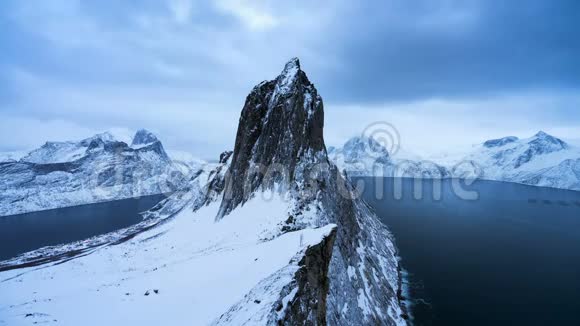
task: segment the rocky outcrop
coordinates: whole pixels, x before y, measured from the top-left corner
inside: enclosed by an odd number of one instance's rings
[[[152,143],[159,142],[158,138],[152,133],[150,131],[143,129],[139,129],[141,130],[138,130],[133,138],[131,146],[133,147],[138,146],[147,145]]]
[[[282,233],[291,230],[320,227],[330,223],[336,224],[338,228],[328,272],[329,288],[325,314],[328,324],[363,324],[392,325],[405,323],[396,293],[400,287],[396,252],[392,238],[384,226],[363,202],[357,198],[351,184],[344,179],[341,172],[329,161],[323,137],[323,103],[314,86],[301,69],[298,59],[292,59],[275,80],[262,82],[251,91],[242,110],[234,151],[226,177],[220,210],[216,219],[223,219],[237,207],[253,197],[257,191],[271,189],[290,194],[291,216],[288,225],[281,229]],[[296,307],[311,307],[313,303],[311,296],[297,297]],[[302,320],[303,308],[294,311],[298,314],[289,320]],[[315,211],[306,212],[306,207],[315,207]]]
[[[328,271],[331,260],[336,234],[336,227],[328,236],[324,237],[319,244],[307,248],[302,258],[298,264],[299,268],[295,275],[296,287],[295,300],[290,301],[283,314],[284,318],[278,321],[278,325],[324,325],[327,323],[326,318],[326,313],[327,297],[329,289]],[[278,307],[283,307],[283,298],[281,298]]]
[[[262,82],[253,89],[246,99],[239,122],[232,162],[228,172],[225,193],[220,212],[220,217],[225,215],[237,206],[247,200],[252,193],[262,185],[264,177],[269,178],[268,182],[281,182],[288,184],[296,179],[296,169],[299,162],[312,162],[326,160],[326,150],[323,138],[323,125],[324,117],[322,100],[314,86],[300,68],[299,61],[296,57],[286,64],[283,71],[275,80]]]

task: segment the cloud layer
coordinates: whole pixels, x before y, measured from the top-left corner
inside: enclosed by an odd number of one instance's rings
[[[137,129],[143,127],[157,131],[168,145],[208,158],[232,146],[239,113],[248,91],[261,80],[275,77],[288,57],[299,56],[305,69],[325,99],[328,142],[338,143],[358,132],[367,124],[377,119],[391,121],[406,135],[409,147],[420,151],[476,141],[505,134],[527,133],[537,129],[559,131],[570,137],[580,137],[574,130],[579,130],[578,99],[574,92],[580,85],[580,39],[575,35],[580,27],[580,6],[577,1],[457,1],[398,0],[365,2],[340,1],[296,2],[227,0],[205,1],[178,0],[138,1],[13,0],[4,2],[0,16],[3,50],[0,54],[0,115],[1,151],[33,147],[49,139],[82,138],[81,133],[116,128]]]

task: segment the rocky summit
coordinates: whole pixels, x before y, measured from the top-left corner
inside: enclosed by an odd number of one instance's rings
[[[301,69],[298,58],[294,58],[287,63],[282,72],[275,80],[263,82],[256,86],[247,97],[240,117],[232,163],[229,169],[228,180],[225,190],[229,197],[223,201],[220,215],[224,215],[241,203],[247,200],[249,195],[261,185],[266,171],[278,169],[278,177],[283,178],[286,184],[296,180],[296,167],[303,162],[326,162],[326,150],[323,138],[323,128],[324,116],[322,100],[314,86]]]
[[[329,161],[323,137],[323,102],[316,89],[301,69],[298,59],[292,59],[285,66],[281,74],[275,80],[262,82],[251,91],[242,110],[233,154],[229,169],[225,176],[225,187],[218,219],[223,218],[239,205],[254,197],[256,191],[272,188],[287,190],[290,195],[291,211],[283,231],[317,227],[330,223],[337,224],[338,230],[328,271],[329,288],[324,309],[327,321],[331,324],[395,324],[404,323],[397,296],[400,285],[395,248],[390,235],[364,202],[354,196],[351,186],[334,164]],[[304,213],[304,207],[317,207],[314,216]]]

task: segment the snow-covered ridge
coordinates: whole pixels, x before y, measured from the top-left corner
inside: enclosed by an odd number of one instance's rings
[[[102,133],[79,141],[49,142],[25,155],[17,161],[13,160],[0,162],[0,216],[92,203],[102,201],[172,192],[178,189],[186,178],[188,165],[177,164],[168,156],[159,140],[151,133],[141,129],[136,135],[132,146],[117,140],[111,133]]]

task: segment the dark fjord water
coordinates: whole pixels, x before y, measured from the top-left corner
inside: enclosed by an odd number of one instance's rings
[[[402,179],[402,187],[394,186],[395,179],[356,178],[355,181],[364,181],[366,185],[363,196],[395,236],[403,268],[407,271],[414,322],[419,325],[580,325],[580,192],[535,187],[501,182],[477,181],[464,189],[478,191],[479,200],[461,200],[454,192],[451,180],[443,180],[440,200],[433,199],[434,182],[423,180],[422,199],[415,199],[413,191],[418,189],[412,179]],[[376,197],[375,187],[384,191],[382,200]],[[395,197],[401,192],[393,189],[402,189],[402,196]]]
[[[93,236],[103,234],[127,227],[142,221],[140,213],[151,208],[165,198],[165,195],[153,195],[114,201],[35,212],[9,216],[0,217],[0,260],[12,258],[19,254],[46,246],[68,243],[89,238]]]

